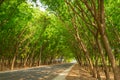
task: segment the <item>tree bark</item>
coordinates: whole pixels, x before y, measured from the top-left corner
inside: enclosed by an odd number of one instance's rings
[[[14,69],[15,61],[17,57],[18,53],[18,41],[15,46],[15,51],[12,61],[11,68],[9,69],[13,70]]]
[[[95,64],[96,68],[97,78],[99,80],[101,80],[100,71],[99,71],[98,58],[99,56],[97,52],[96,55],[97,53],[96,58]]]
[[[100,20],[99,24],[98,22],[98,27],[101,37],[101,41],[102,39],[105,49],[105,50],[108,55],[109,60],[111,64],[114,74],[114,78],[115,80],[119,80],[118,76],[117,67],[115,60],[114,54],[112,52],[111,45],[110,47],[109,41],[106,35],[105,30],[105,19],[104,6],[104,0],[99,0],[99,10],[100,16],[99,14]]]
[[[25,68],[29,57],[29,53],[26,58],[25,57],[23,65]]]
[[[42,51],[42,47],[41,45],[40,52],[38,59],[38,66],[40,66],[41,62]]]
[[[15,54],[12,61],[11,68],[9,69],[13,70],[14,68],[15,61],[17,56],[17,54]]]
[[[105,69],[106,80],[110,80],[109,69],[108,71],[106,60],[105,62],[105,58],[101,44],[97,38],[96,41],[96,42],[98,46],[98,50],[100,54],[102,59],[103,65]]]
[[[87,59],[89,63],[90,67],[90,69],[92,72],[93,77],[96,77],[96,73],[94,68],[93,65],[92,61],[89,55],[89,53],[85,45],[82,41],[79,35],[77,26],[76,25],[74,19],[73,20],[73,24],[76,34],[75,32],[75,37],[79,44],[80,48],[82,48],[83,52],[84,52]]]

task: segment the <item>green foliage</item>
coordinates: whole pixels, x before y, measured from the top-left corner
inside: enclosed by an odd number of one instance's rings
[[[65,2],[65,0],[41,0],[42,4],[47,6],[47,10],[43,12],[38,8],[40,7],[35,7],[23,0],[19,1],[20,0],[7,0],[9,1],[5,1],[0,4],[0,58],[4,57],[8,58],[13,59],[16,54],[19,61],[21,58],[25,60],[28,56],[29,61],[33,59],[34,60],[39,62],[40,58],[42,63],[50,63],[50,61],[54,61],[55,59],[63,57],[65,59],[69,61],[70,60],[75,57],[76,54],[85,57],[84,54],[79,54],[84,52],[83,51],[80,47],[80,45],[79,41],[77,41],[75,37],[76,33],[75,28],[73,24],[73,18],[75,18],[75,23],[77,27],[78,31],[78,35],[80,35],[82,43],[83,42],[84,43],[91,54],[90,55],[91,58],[95,58],[96,54],[93,54],[98,51],[95,52],[96,46],[94,37],[90,30],[94,32],[98,31],[91,25],[89,25],[92,22],[94,22],[93,18],[89,11],[86,8],[81,1],[78,1],[82,8],[85,8],[85,12],[87,16],[84,16],[85,21],[79,16],[83,16],[80,11],[77,7],[79,7],[76,0],[68,1],[78,14],[74,14],[74,12]],[[107,28],[106,31],[113,49],[113,53],[114,51],[118,60],[119,58],[119,50],[115,51],[117,49],[120,47],[119,37],[120,33],[120,8],[119,4],[120,4],[119,0],[113,1],[111,0],[107,1],[109,0],[105,1],[106,21]],[[36,0],[32,1],[36,2]],[[88,23],[88,26],[87,24],[84,23]],[[90,18],[91,22],[89,20]]]
[[[1,5],[0,12],[0,44],[1,42],[0,49],[0,58],[5,57],[12,60],[15,55],[17,55],[17,59],[19,59],[15,61],[19,61],[20,57],[22,59],[26,59],[29,54],[28,60],[29,58],[30,60],[34,58],[35,60],[39,60],[40,58],[40,54],[42,58],[41,59],[43,63],[52,57],[54,59],[59,58],[63,55],[65,59],[69,59],[73,57],[69,48],[67,50],[68,45],[65,44],[67,41],[65,37],[65,33],[67,30],[63,27],[65,27],[55,15],[56,14],[50,13],[47,11],[43,12],[37,7],[32,7],[32,5],[24,1],[24,2],[21,1],[19,2],[11,0],[10,1],[6,1]]]
[[[73,52],[77,53],[77,50],[81,52],[82,52],[82,50],[78,50],[79,46],[78,42],[73,38],[75,34],[74,28],[73,25],[75,23],[78,29],[78,33],[82,39],[81,39],[84,44],[85,44],[87,48],[90,53],[91,57],[92,57],[96,56],[97,50],[94,49],[97,49],[96,39],[94,38],[97,38],[96,35],[98,31],[98,29],[94,27],[93,23],[95,23],[94,19],[89,8],[88,10],[84,3],[84,1],[85,0],[46,0],[41,0],[41,1],[43,4],[48,6],[48,10],[52,10],[59,18],[60,16],[60,20],[62,20],[64,24],[68,29],[71,32],[69,33],[68,31],[69,38],[68,35],[66,39],[69,43],[69,46],[72,50]],[[120,22],[120,1],[118,0],[112,1],[114,0],[106,0],[104,1],[105,9],[105,15],[106,29],[107,35],[109,39],[111,47],[112,47],[113,52],[114,54],[114,50],[119,48],[120,46]],[[93,8],[94,6],[93,7],[94,3],[92,1],[88,0],[88,1],[86,0],[85,4],[86,2],[90,6],[92,10]],[[95,8],[98,9],[98,3],[99,2],[95,1]],[[75,22],[72,22],[72,18],[74,18],[74,16],[76,21]],[[119,49],[116,55],[116,53],[115,52],[116,57],[119,53]],[[103,47],[103,43],[101,41],[101,43]],[[93,15],[94,14],[94,10],[91,11],[93,11]],[[98,36],[98,40],[99,38],[101,36]],[[80,7],[82,8],[80,11]],[[71,38],[71,40],[68,39]],[[71,46],[74,45],[74,47]],[[117,58],[119,58],[118,56]]]

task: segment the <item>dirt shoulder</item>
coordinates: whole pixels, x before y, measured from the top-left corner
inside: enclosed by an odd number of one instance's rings
[[[66,78],[66,80],[97,80],[91,76],[88,71],[87,71],[81,67],[77,66],[79,65],[77,63],[71,70],[68,74]]]
[[[81,67],[77,64],[75,64],[75,65],[70,71],[66,77],[66,80],[95,80],[97,79],[91,76],[93,75],[90,75],[90,73],[82,67]],[[105,74],[101,69],[100,71],[100,75],[102,79],[103,80],[105,80]],[[112,72],[110,71],[109,73],[111,80],[114,80],[114,77]],[[119,74],[120,70],[118,67],[118,74],[120,78],[120,72]]]

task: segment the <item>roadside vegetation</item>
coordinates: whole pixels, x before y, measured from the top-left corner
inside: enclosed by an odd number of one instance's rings
[[[110,72],[112,72],[114,76],[114,80],[119,80],[120,74],[119,76],[120,60],[120,5],[120,1],[118,0],[40,0],[39,4],[39,0],[32,0],[34,1],[28,0],[29,1],[23,0],[1,0],[0,3],[0,70],[13,69],[16,67],[26,67],[39,66],[43,64],[51,64],[63,62],[70,62],[74,57],[81,67],[82,66],[89,71],[92,76],[100,80],[101,80],[100,71],[103,71],[106,77],[106,80],[110,80]],[[42,4],[44,10],[44,11],[40,9],[40,4]]]

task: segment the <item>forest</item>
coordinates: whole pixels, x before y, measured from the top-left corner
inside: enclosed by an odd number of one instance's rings
[[[21,68],[28,67],[53,64],[59,63],[70,62],[75,59],[79,65],[85,67],[83,68],[87,68],[88,72],[89,70],[91,75],[99,80],[101,80],[100,71],[102,70],[106,76],[106,80],[111,80],[110,77],[110,72],[112,72],[114,76],[114,80],[119,80],[119,73],[120,73],[118,69],[120,69],[120,0],[0,0],[0,71],[8,70],[8,69],[12,70],[17,67]]]

